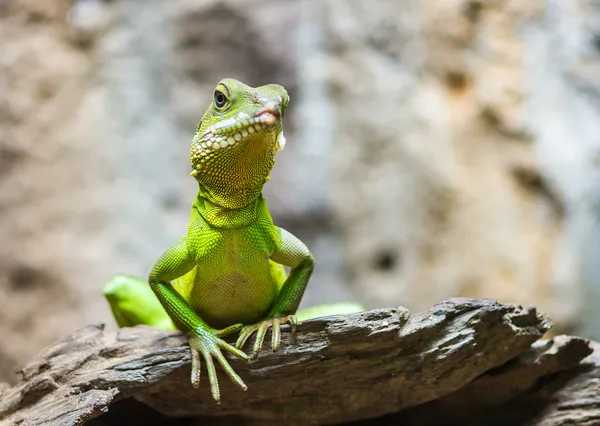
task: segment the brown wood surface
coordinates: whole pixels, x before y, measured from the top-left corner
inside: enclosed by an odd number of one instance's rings
[[[0,386],[0,424],[42,425],[115,424],[270,424],[330,424],[354,421],[412,425],[487,424],[560,425],[568,418],[577,420],[568,424],[593,425],[597,410],[600,371],[596,344],[576,337],[558,336],[551,340],[539,340],[550,327],[548,320],[534,309],[502,304],[489,299],[448,299],[423,312],[412,313],[402,308],[374,310],[352,315],[322,318],[302,323],[294,337],[286,327],[282,334],[282,346],[277,353],[270,352],[268,340],[259,360],[246,364],[237,360],[230,361],[249,387],[246,393],[235,387],[224,374],[219,374],[223,402],[218,407],[209,396],[207,377],[203,376],[200,390],[193,389],[189,383],[190,357],[184,338],[177,332],[163,332],[142,326],[111,332],[104,331],[102,326],[89,326],[47,348],[21,370],[22,382],[13,387]],[[180,417],[169,422],[169,416]]]

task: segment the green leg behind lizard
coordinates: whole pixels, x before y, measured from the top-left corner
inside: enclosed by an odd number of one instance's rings
[[[263,186],[269,179],[275,155],[285,144],[282,121],[290,98],[283,87],[274,84],[253,88],[233,79],[224,79],[215,88],[212,101],[201,119],[191,146],[191,174],[197,181],[199,189],[192,206],[187,233],[167,248],[152,268],[147,281],[126,275],[117,275],[108,282],[104,290],[118,325],[122,327],[145,324],[161,329],[179,329],[187,335],[192,355],[191,383],[195,387],[199,386],[202,362],[206,365],[213,398],[219,403],[220,395],[214,360],[218,362],[232,380],[245,390],[246,386],[223,355],[223,350],[245,361],[250,358],[241,350],[248,338],[254,335],[253,358],[258,358],[267,330],[272,329],[271,347],[276,352],[280,343],[280,326],[288,322],[294,328],[298,321],[320,316],[357,312],[365,309],[360,304],[346,303],[313,307],[296,313],[314,267],[313,257],[307,247],[291,233],[274,225],[262,193]],[[239,336],[235,346],[224,341],[222,337],[238,332]]]

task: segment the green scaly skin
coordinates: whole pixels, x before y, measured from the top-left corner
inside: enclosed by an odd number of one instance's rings
[[[194,387],[199,387],[201,360],[206,364],[213,398],[219,403],[220,393],[213,359],[217,360],[231,379],[246,391],[246,386],[222,354],[224,350],[245,361],[250,358],[240,350],[249,337],[256,333],[252,357],[257,358],[268,330],[272,328],[272,349],[276,352],[280,344],[280,325],[289,323],[294,331],[297,323],[296,312],[314,267],[313,257],[305,245],[291,233],[274,225],[262,194],[263,185],[268,181],[275,155],[284,145],[282,121],[290,97],[282,86],[273,84],[253,88],[233,79],[224,79],[216,86],[211,104],[202,117],[191,146],[191,174],[200,186],[193,204],[187,234],[176,241],[163,253],[150,272],[148,282],[131,276],[117,275],[110,280],[103,291],[120,327],[146,324],[163,329],[179,329],[188,335],[192,358],[191,381]],[[331,306],[309,308],[303,319],[326,314],[356,312],[365,309],[361,305],[344,303]],[[235,347],[224,341],[221,337],[240,331]],[[291,268],[288,276],[283,266]]]

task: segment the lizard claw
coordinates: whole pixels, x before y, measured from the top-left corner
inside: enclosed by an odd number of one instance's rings
[[[221,339],[220,337],[234,332],[240,329],[241,325],[235,325],[213,333],[206,331],[198,331],[192,334],[189,340],[189,344],[192,358],[191,381],[193,387],[198,389],[200,382],[200,378],[202,359],[203,358],[207,368],[211,391],[214,400],[220,405],[220,391],[213,357],[216,359],[232,381],[245,391],[247,387],[243,381],[233,369],[221,351],[224,350],[235,356],[244,360],[248,360],[248,356],[243,352]]]
[[[296,333],[297,320],[295,315],[287,315],[289,316],[271,318],[243,327],[242,331],[241,331],[236,343],[236,348],[241,349],[250,336],[256,332],[256,336],[253,351],[252,359],[258,359],[267,331],[272,327],[272,348],[274,353],[279,349],[281,332],[280,329],[281,325],[288,323],[292,326],[292,333]]]

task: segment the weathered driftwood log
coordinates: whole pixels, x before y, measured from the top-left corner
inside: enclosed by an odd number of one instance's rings
[[[544,386],[558,386],[555,396],[575,382],[556,385],[564,375],[592,379],[590,372],[598,375],[598,364],[593,356],[586,366],[576,367],[592,350],[584,339],[564,337],[534,344],[549,328],[548,321],[534,309],[500,304],[491,300],[451,299],[440,303],[425,312],[411,313],[403,309],[382,309],[341,317],[331,317],[303,322],[294,338],[286,330],[282,334],[282,346],[278,353],[264,352],[259,360],[248,364],[232,360],[234,366],[248,385],[248,392],[243,392],[234,386],[224,374],[220,376],[222,403],[219,407],[211,400],[205,376],[199,391],[189,385],[190,355],[184,339],[179,333],[158,331],[145,327],[122,329],[118,333],[105,332],[101,326],[90,326],[47,348],[23,369],[21,383],[11,388],[0,388],[0,424],[55,425],[82,424],[96,417],[91,424],[135,424],[128,418],[127,403],[136,408],[136,421],[140,421],[139,404],[124,398],[133,397],[163,414],[154,412],[154,424],[162,416],[203,416],[201,424],[209,424],[206,416],[217,417],[215,425],[231,419],[238,424],[259,424],[275,422],[282,424],[330,424],[383,416],[394,423],[401,417],[412,424],[442,424],[452,418],[468,418],[466,411],[486,413],[489,407],[501,407],[523,396],[543,392]],[[559,406],[544,405],[546,416],[558,418],[572,395],[586,390],[570,391],[554,401]],[[588,402],[592,405],[600,400],[597,383]],[[116,417],[108,407],[119,400]]]
[[[450,425],[473,426],[549,426],[570,425],[585,426],[600,425],[600,345],[592,343],[580,338],[568,336],[558,336],[551,340],[539,341],[517,358],[496,369],[492,369],[458,391],[431,402],[397,413],[380,418],[378,424],[401,424],[405,426],[437,426]],[[593,348],[593,353],[581,361]]]

